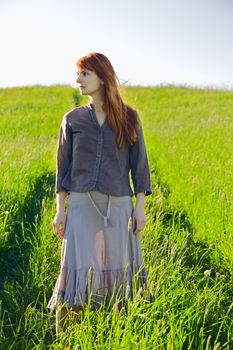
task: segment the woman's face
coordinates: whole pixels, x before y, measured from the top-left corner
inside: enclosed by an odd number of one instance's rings
[[[94,71],[88,70],[84,68],[85,69],[78,69],[77,72],[77,78],[76,82],[79,84],[79,88],[82,95],[90,95],[90,96],[100,91],[102,84],[103,81],[98,77]]]

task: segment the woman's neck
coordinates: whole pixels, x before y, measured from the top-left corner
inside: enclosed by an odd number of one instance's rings
[[[92,103],[96,112],[101,113],[103,112],[103,101],[98,98],[96,98],[92,97],[91,99],[90,97],[90,103]]]

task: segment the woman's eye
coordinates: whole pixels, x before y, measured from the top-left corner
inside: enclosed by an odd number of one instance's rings
[[[81,74],[85,75],[83,76],[87,75],[87,72],[83,71],[84,72],[77,72],[77,76],[79,76]]]

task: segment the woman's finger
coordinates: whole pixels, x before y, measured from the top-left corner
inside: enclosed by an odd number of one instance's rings
[[[133,233],[136,234],[140,233],[145,227],[145,225],[146,221],[144,220],[137,220],[135,217],[133,221],[134,222],[133,229]]]
[[[132,225],[133,233],[135,233],[137,226],[137,221],[135,217],[133,215]]]
[[[60,223],[55,222],[53,223],[53,227],[55,235],[59,236],[59,237],[64,235],[64,231],[63,227],[64,227],[63,221],[59,222]]]

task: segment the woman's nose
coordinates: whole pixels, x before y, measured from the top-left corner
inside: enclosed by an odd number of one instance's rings
[[[81,83],[81,80],[79,75],[76,80],[77,83]]]

